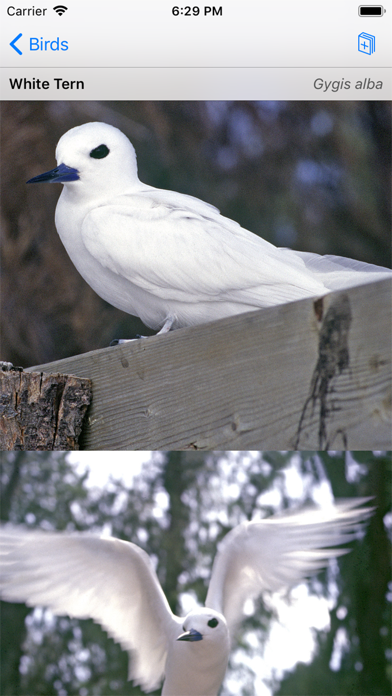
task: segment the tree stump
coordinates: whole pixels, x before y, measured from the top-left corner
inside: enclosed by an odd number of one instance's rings
[[[81,433],[83,420],[92,396],[91,380],[70,375],[58,374],[47,374],[40,372],[0,372],[0,450],[78,450],[78,439]]]

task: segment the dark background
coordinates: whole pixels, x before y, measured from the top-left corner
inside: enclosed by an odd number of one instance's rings
[[[91,121],[103,121],[119,127],[130,139],[137,150],[140,179],[151,185],[187,193],[214,204],[225,215],[277,245],[324,254],[331,253],[390,267],[391,104],[384,102],[2,102],[2,254],[1,358],[25,367],[107,346],[113,338],[133,336],[137,332],[148,333],[139,321],[113,308],[98,297],[76,272],[55,231],[54,212],[61,185],[26,186],[27,179],[55,167],[55,147],[60,137],[70,128]]]

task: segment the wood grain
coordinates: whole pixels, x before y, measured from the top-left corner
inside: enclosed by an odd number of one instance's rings
[[[81,448],[114,450],[121,449],[227,449],[389,449],[391,445],[391,283],[390,279],[330,294],[317,302],[307,299],[117,346],[30,368],[35,371],[65,372],[92,379],[93,397],[81,441]]]

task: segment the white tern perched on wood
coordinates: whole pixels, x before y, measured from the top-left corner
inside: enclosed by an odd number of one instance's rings
[[[47,606],[54,614],[95,619],[130,655],[129,676],[147,692],[157,688],[164,678],[162,696],[216,696],[225,675],[231,644],[236,627],[242,619],[245,600],[256,598],[264,593],[287,589],[327,565],[328,559],[346,553],[346,549],[334,548],[352,539],[360,523],[371,515],[373,508],[361,507],[369,498],[341,500],[324,510],[314,507],[240,524],[225,536],[215,558],[204,608],[196,608],[183,618],[174,615],[170,609],[148,555],[135,544],[113,538],[99,538],[88,534],[50,533],[15,527],[2,527],[0,538],[1,567],[0,594],[4,600]]]
[[[57,182],[65,184],[56,208],[55,221],[58,233],[73,263],[84,278],[99,295],[117,308],[141,318],[146,326],[163,331],[193,325],[306,297],[321,297],[331,290],[340,289],[390,276],[391,271],[372,265],[334,256],[323,256],[278,248],[225,217],[213,206],[188,195],[152,187],[142,183],[138,177],[135,150],[126,136],[118,129],[105,123],[93,122],[71,129],[61,137],[56,150],[57,168],[31,179],[28,183]]]

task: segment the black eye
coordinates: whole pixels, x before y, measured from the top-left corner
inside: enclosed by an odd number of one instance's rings
[[[101,145],[93,149],[90,153],[90,157],[97,159],[101,159],[106,157],[109,153],[110,152],[108,148],[105,144],[101,144]]]
[[[212,618],[212,619],[208,621],[208,626],[212,628],[215,628],[218,624],[219,623],[217,619],[216,618]]]

